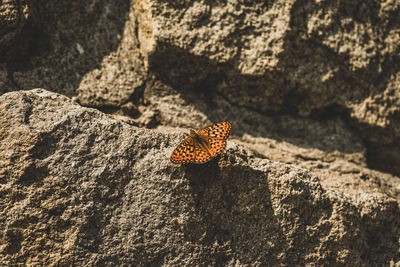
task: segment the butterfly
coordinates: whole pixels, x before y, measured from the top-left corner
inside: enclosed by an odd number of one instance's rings
[[[202,129],[197,132],[191,129],[190,130],[190,136],[185,139],[173,152],[170,159],[172,163],[178,164],[195,163],[203,163],[207,162],[220,153],[226,148],[226,141],[231,131],[233,125],[229,122],[220,122],[207,127]]]

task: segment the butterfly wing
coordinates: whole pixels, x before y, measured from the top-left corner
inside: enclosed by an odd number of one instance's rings
[[[226,148],[226,144],[227,144],[226,140],[216,139],[209,139],[210,147],[210,152],[212,157],[214,157],[220,153]]]
[[[207,162],[212,159],[213,155],[212,154],[208,154],[207,152],[200,148],[196,147],[196,152],[195,161],[193,162],[198,163],[203,163]]]
[[[173,152],[170,159],[172,163],[178,164],[195,163],[203,163],[207,162],[221,152],[226,148],[226,140],[229,136],[232,126],[231,122],[221,122],[204,128],[197,132],[192,131],[191,136],[187,137]],[[204,148],[205,144],[200,142],[206,142],[207,148]],[[197,138],[201,138],[200,140]]]
[[[172,154],[170,159],[172,163],[179,164],[183,164],[193,162],[196,160],[196,155],[195,150],[196,152],[195,144],[194,140],[192,136],[189,136],[174,150]]]
[[[229,122],[220,122],[204,128],[200,130],[197,134],[201,135],[206,136],[210,139],[214,139],[225,140],[228,138],[232,128],[232,124]]]

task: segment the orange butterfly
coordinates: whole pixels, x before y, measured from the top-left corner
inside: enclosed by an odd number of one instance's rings
[[[178,164],[195,163],[203,163],[207,162],[224,150],[226,146],[226,140],[228,137],[232,128],[232,124],[229,122],[220,122],[213,125],[206,127],[202,129],[197,132],[191,129],[190,132],[191,132],[190,136],[185,139],[173,152],[170,159],[172,163]]]

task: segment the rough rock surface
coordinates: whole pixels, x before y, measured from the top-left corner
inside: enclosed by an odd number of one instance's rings
[[[25,0],[20,1],[18,0],[5,0],[0,3],[0,58],[6,58],[6,54],[12,55],[15,46],[19,46],[22,44],[17,41],[22,40],[23,33],[28,23],[29,16],[33,14],[32,9],[28,4],[29,1]]]
[[[82,107],[66,97],[40,89],[7,93],[0,97],[0,252],[0,265],[30,264],[89,265],[121,265],[132,264],[137,266],[184,265],[273,265],[315,264],[320,265],[342,264],[355,266],[366,265],[386,265],[399,261],[400,213],[397,199],[390,197],[376,184],[374,192],[355,190],[344,193],[337,190],[324,189],[317,177],[305,169],[260,158],[239,144],[235,138],[229,140],[227,152],[207,164],[181,167],[169,163],[169,155],[184,135],[178,132],[142,129],[104,114],[96,110]]]
[[[0,150],[1,221],[0,250],[1,264],[38,264],[58,262],[63,265],[102,264],[169,265],[255,265],[268,262],[272,265],[314,264],[381,265],[399,262],[400,141],[400,4],[398,0],[376,1],[238,1],[207,1],[157,0],[111,1],[106,0],[72,1],[7,0],[0,2]],[[233,122],[232,138],[224,155],[207,165],[178,168],[168,163],[168,156],[188,128],[199,129],[210,123],[225,120]],[[94,107],[115,117],[81,107],[77,104]],[[34,88],[48,89],[22,92]]]
[[[341,117],[364,144],[368,166],[394,174],[400,175],[400,97],[399,93],[400,61],[400,1],[289,1],[162,1],[158,0],[116,1],[97,0],[80,2],[40,2],[31,0],[26,2],[4,1],[0,4],[0,24],[7,39],[22,45],[16,46],[17,54],[13,53],[0,60],[0,93],[16,90],[40,87],[72,97],[85,106],[97,107],[108,112],[122,112],[137,119],[139,126],[156,127],[161,117],[170,116],[171,110],[166,108],[156,109],[157,103],[165,101],[165,95],[174,100],[180,113],[197,113],[212,100],[221,96],[232,105],[223,111],[223,117],[236,116],[232,111],[238,106],[253,111],[278,114],[284,112],[296,119],[298,115],[314,117],[323,114]],[[39,22],[29,35],[19,34],[29,16],[34,17],[34,22]],[[201,98],[202,94],[209,96],[196,107],[187,107],[187,98]],[[167,126],[183,126],[175,114]],[[148,88],[147,99],[143,97],[144,88]],[[169,92],[161,92],[160,88],[170,87]],[[209,114],[205,114],[205,120],[213,121]],[[142,102],[155,104],[146,107]]]
[[[368,165],[400,175],[400,87],[399,83],[400,67],[400,5],[398,1],[352,1],[320,1],[316,2],[298,1],[213,1],[173,1],[145,0],[135,2],[135,9],[138,19],[138,35],[142,52],[146,56],[150,70],[159,79],[179,92],[196,98],[200,91],[206,91],[210,99],[219,93],[235,106],[246,107],[260,112],[287,111],[302,115],[329,113],[347,118],[365,141],[369,156]]]
[[[377,3],[371,2],[321,1],[312,4],[301,1],[255,1],[243,3],[239,1],[169,1],[145,0],[135,2],[135,11],[138,17],[138,35],[142,50],[149,58],[149,67],[170,83],[181,87],[185,85],[194,86],[193,79],[208,80],[213,77],[211,84],[216,87],[235,103],[254,107],[262,111],[281,110],[283,103],[298,109],[299,113],[306,114],[313,110],[338,105],[348,108],[369,96],[370,93],[378,94],[387,87],[387,83],[395,79],[400,67],[397,63],[399,50],[398,33],[400,22],[399,18],[400,6],[386,2]],[[382,84],[371,85],[379,91],[370,91],[370,86],[377,78],[382,79],[385,74]],[[192,80],[185,78],[189,73]],[[219,78],[215,72],[222,72]],[[188,68],[189,63],[196,67]]]
[[[48,1],[40,2],[33,0],[30,1],[39,5],[37,12],[40,25],[34,32],[33,40],[26,38],[18,41],[22,43],[29,42],[28,51],[20,51],[23,55],[28,54],[22,59],[15,60],[13,56],[4,63],[0,58],[0,73],[8,79],[0,81],[0,93],[15,90],[40,87],[70,96],[79,94],[81,102],[90,106],[119,106],[129,101],[132,95],[143,84],[143,64],[137,48],[138,44],[135,37],[135,17],[131,7],[127,1],[75,1]],[[6,4],[0,2],[0,10],[9,8]]]

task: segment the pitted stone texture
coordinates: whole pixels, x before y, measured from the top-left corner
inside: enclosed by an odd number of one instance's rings
[[[28,20],[29,15],[32,11],[32,7],[29,7],[28,0],[3,0],[0,4],[0,64],[7,58],[14,56],[13,51],[13,47],[15,47],[21,39],[21,35],[24,27]]]
[[[66,97],[40,89],[3,94],[0,98],[0,184],[0,261],[2,265],[43,265],[56,263],[60,265],[215,265],[327,265],[331,264],[350,265],[383,265],[399,260],[400,213],[397,201],[382,193],[350,192],[343,194],[337,191],[323,189],[317,177],[302,168],[258,158],[233,140],[228,140],[227,150],[219,157],[207,164],[182,166],[171,165],[169,155],[185,135],[171,131],[167,133],[133,127],[93,109],[83,108]]]
[[[397,76],[400,70],[399,60],[400,48],[400,5],[395,1],[378,2],[352,1],[319,1],[315,2],[299,1],[172,1],[144,0],[135,2],[135,12],[138,19],[138,36],[150,73],[182,95],[196,98],[202,94],[208,94],[211,100],[220,95],[233,105],[264,113],[282,111],[305,116],[324,114],[335,114],[351,119],[352,124],[366,141],[370,166],[399,175],[400,149],[397,141],[400,137],[397,127],[400,116]]]

